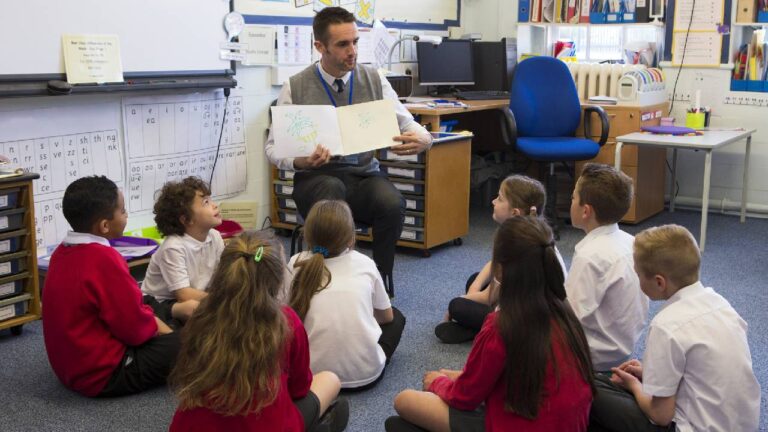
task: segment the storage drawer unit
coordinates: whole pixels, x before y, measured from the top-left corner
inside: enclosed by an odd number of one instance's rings
[[[34,214],[33,180],[38,178],[38,174],[28,173],[20,176],[0,179],[0,329],[10,328],[13,334],[21,334],[23,324],[40,318],[41,312],[35,237]]]

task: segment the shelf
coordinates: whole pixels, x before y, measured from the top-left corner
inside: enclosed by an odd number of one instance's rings
[[[610,26],[614,27],[619,26],[644,26],[663,27],[665,23],[661,22],[633,23],[579,23],[575,24],[567,23],[534,22],[517,22],[518,25],[532,26],[543,27],[554,27],[565,26],[569,27],[596,26]]]
[[[733,26],[742,27],[768,27],[768,22],[751,22],[747,23],[737,22],[733,22],[732,24]]]

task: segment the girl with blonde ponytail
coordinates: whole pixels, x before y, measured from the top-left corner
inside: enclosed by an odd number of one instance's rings
[[[231,240],[225,248],[207,288],[208,296],[204,298],[182,331],[182,348],[169,381],[179,403],[170,431],[240,430],[316,431],[321,416],[331,406],[340,389],[339,379],[332,372],[321,372],[313,376],[309,366],[308,338],[300,320],[289,307],[281,307],[276,297],[283,284],[285,263],[281,244],[264,232],[246,232]],[[323,426],[324,430],[344,430],[348,416],[346,401],[340,401],[322,421],[333,426]]]
[[[309,250],[298,254],[290,259],[288,267],[291,274],[291,286],[289,304],[303,321],[309,337],[312,370],[330,370],[339,376],[342,388],[359,390],[373,387],[383,375],[384,369],[399,343],[405,323],[405,317],[396,309],[392,307],[381,277],[373,260],[354,250],[355,232],[353,218],[349,207],[344,201],[324,200],[317,202],[309,212],[303,230]]]

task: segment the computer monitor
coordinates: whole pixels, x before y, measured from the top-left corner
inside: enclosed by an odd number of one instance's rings
[[[504,38],[499,41],[473,41],[473,48],[474,68],[475,84],[472,90],[506,91],[510,90],[513,72],[517,62],[517,48],[516,39],[512,38]]]
[[[417,42],[417,56],[420,86],[441,86],[470,85],[474,84],[473,56],[471,40],[460,40],[444,39],[440,45],[434,45],[429,42]]]

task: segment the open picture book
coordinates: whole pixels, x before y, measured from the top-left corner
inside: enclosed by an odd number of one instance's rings
[[[351,105],[338,108],[330,105],[285,105],[272,107],[272,126],[274,141],[274,156],[278,158],[309,156],[319,144],[329,149],[331,155],[349,155],[392,146],[397,144],[392,138],[401,134],[396,116],[394,102],[386,99],[377,101]]]

